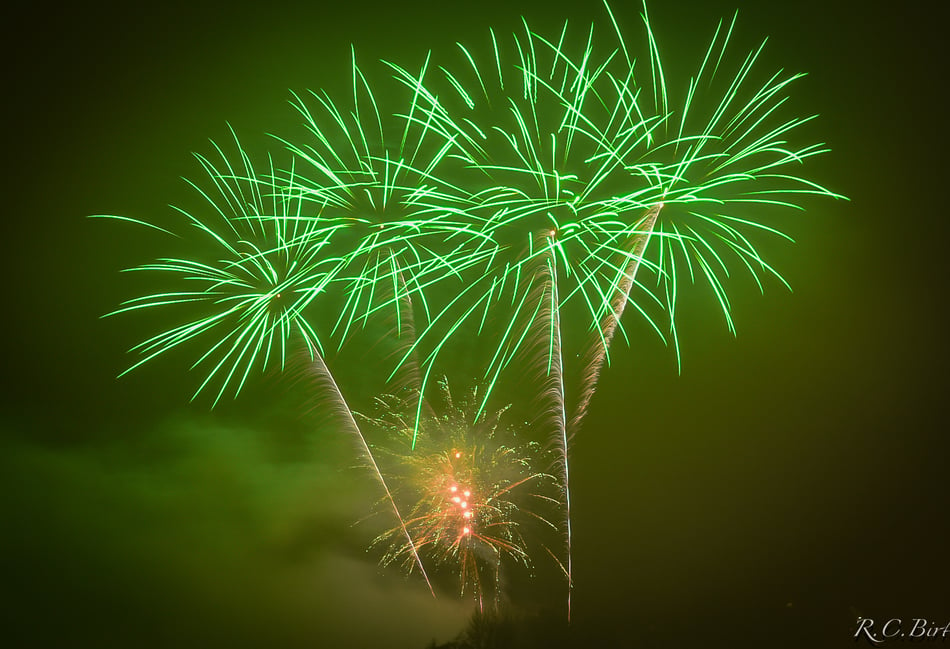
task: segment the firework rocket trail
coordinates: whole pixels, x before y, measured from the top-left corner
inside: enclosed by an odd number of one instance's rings
[[[555,249],[556,243],[554,230],[541,235],[547,249],[545,263],[540,273],[545,279],[544,285],[547,295],[540,313],[540,324],[549,326],[550,340],[548,356],[548,374],[550,385],[546,393],[552,396],[556,410],[556,443],[559,447],[563,485],[565,533],[566,549],[566,566],[564,566],[568,583],[567,602],[567,616],[569,621],[571,616],[571,598],[573,586],[572,573],[572,543],[568,440],[566,419],[563,365],[560,331],[560,315],[557,282]]]
[[[576,433],[585,415],[596,388],[601,371],[608,359],[609,347],[615,333],[628,300],[636,274],[663,204],[659,203],[648,210],[636,227],[627,254],[627,262],[624,268],[622,279],[615,285],[614,294],[611,300],[611,309],[600,321],[597,329],[591,335],[582,358],[582,379],[579,397],[567,429],[572,436]]]
[[[369,446],[336,382],[319,354],[314,353],[312,357],[312,370],[324,384],[330,394],[336,410],[348,423],[358,442],[359,447],[384,491],[386,499],[398,521],[415,561],[419,568],[433,597],[435,597],[434,589],[419,556],[418,551],[384,477]]]
[[[418,356],[416,330],[412,299],[402,270],[398,268],[398,259],[391,253],[394,299],[397,303],[395,313],[396,321],[393,328],[397,342],[397,348],[393,354],[398,360],[396,368],[390,377],[395,389],[408,389],[416,400],[414,431],[412,446],[414,448],[423,412],[428,416],[434,416],[431,406],[424,396],[423,376],[420,371]]]
[[[414,389],[419,388],[421,378],[419,371],[418,358],[413,346],[416,336],[412,300],[407,288],[403,273],[394,269],[396,280],[394,288],[397,292],[398,308],[396,312],[399,320],[396,324],[396,334],[399,341],[399,346],[396,352],[398,358],[408,358],[400,367],[402,376],[396,383],[396,387],[409,386]]]
[[[519,304],[501,345],[506,351],[496,358],[494,370],[490,369],[485,378],[489,386],[482,397],[481,412],[485,409],[492,391],[491,386],[502,369],[517,358],[540,375],[543,387],[539,392],[539,398],[544,404],[544,428],[551,427],[550,444],[556,451],[557,458],[555,462],[559,476],[560,505],[563,509],[565,539],[564,562],[552,553],[552,557],[559,565],[568,580],[567,608],[570,618],[572,579],[572,539],[570,505],[569,448],[566,421],[565,392],[560,321],[560,297],[558,291],[557,263],[558,231],[548,228],[533,233],[528,252],[520,264],[524,288],[514,287],[514,296],[520,295]]]

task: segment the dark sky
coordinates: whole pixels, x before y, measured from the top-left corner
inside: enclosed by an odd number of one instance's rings
[[[522,14],[541,31],[564,20],[606,26],[597,3],[544,2],[288,4],[279,1],[251,4],[21,8],[3,21],[5,181],[4,253],[4,381],[0,411],[0,596],[0,642],[15,647],[417,647],[456,636],[472,609],[448,592],[433,601],[422,583],[379,569],[368,546],[373,523],[361,523],[377,497],[370,482],[354,470],[350,446],[288,414],[273,391],[264,388],[210,413],[207,401],[188,404],[198,377],[174,356],[116,381],[130,347],[146,335],[136,318],[98,319],[143,286],[119,271],[162,254],[152,234],[84,217],[107,212],[160,222],[187,191],[179,177],[196,174],[190,151],[206,151],[208,138],[226,139],[229,121],[252,147],[296,123],[287,89],[345,89],[350,43],[364,62],[383,57],[413,63],[458,41],[482,43],[488,28],[511,31]],[[792,94],[796,110],[821,115],[813,130],[834,152],[815,161],[809,174],[852,201],[816,200],[782,224],[797,244],[770,242],[764,249],[795,290],[771,282],[764,295],[741,274],[731,286],[738,337],[728,334],[711,296],[697,290],[681,311],[682,373],[669,349],[632,320],[629,347],[618,346],[573,451],[574,619],[571,646],[650,647],[852,647],[857,616],[950,621],[947,393],[945,100],[938,96],[948,62],[935,16],[913,1],[877,8],[864,2],[652,2],[652,22],[671,70],[692,70],[717,19],[739,9],[737,44],[750,48],[769,35],[763,67],[810,72]],[[637,3],[617,3],[617,20],[637,33]]]

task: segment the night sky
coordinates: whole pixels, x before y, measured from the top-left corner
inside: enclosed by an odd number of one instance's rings
[[[598,3],[544,2],[287,4],[277,0],[260,4],[109,6],[23,9],[3,21],[5,174],[3,387],[0,413],[0,644],[12,647],[416,647],[452,639],[467,625],[472,605],[447,591],[434,601],[421,581],[376,566],[374,519],[362,522],[380,494],[356,465],[349,442],[298,415],[280,388],[261,383],[212,412],[207,398],[188,403],[200,377],[187,371],[189,354],[172,354],[117,380],[132,358],[125,351],[151,333],[148,317],[99,317],[153,285],[118,271],[162,255],[162,239],[149,231],[85,217],[103,212],[171,224],[170,204],[190,195],[180,177],[198,175],[191,151],[208,151],[208,138],[227,140],[229,122],[250,148],[276,146],[263,135],[297,127],[288,89],[346,92],[350,43],[364,64],[383,57],[412,64],[461,42],[484,45],[488,26],[501,33],[517,28],[521,14],[538,30],[551,32],[564,19],[609,30]],[[741,272],[730,284],[738,336],[728,333],[710,291],[690,290],[679,315],[683,367],[642,321],[629,318],[630,346],[618,345],[571,452],[575,580],[572,630],[546,646],[659,647],[852,647],[857,617],[950,620],[950,439],[947,434],[946,102],[938,98],[948,63],[936,17],[912,1],[879,9],[866,3],[805,0],[793,3],[683,0],[650,4],[651,18],[672,80],[693,72],[718,19],[740,9],[735,44],[749,50],[768,35],[762,68],[809,72],[790,92],[798,114],[820,113],[808,132],[833,152],[811,161],[807,175],[852,200],[813,199],[804,213],[784,213],[783,228],[797,243],[767,238],[760,249],[794,288],[767,281],[765,295]],[[642,49],[636,3],[613,3],[630,45]],[[525,600],[557,601],[530,594],[562,587],[541,576],[536,586],[517,584]]]

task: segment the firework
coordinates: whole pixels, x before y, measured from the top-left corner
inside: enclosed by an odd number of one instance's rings
[[[558,311],[576,302],[588,320],[592,339],[583,353],[585,384],[575,402],[572,429],[579,424],[615,332],[623,330],[619,317],[628,303],[641,313],[662,337],[665,330],[679,357],[675,315],[681,275],[706,282],[716,295],[729,330],[735,330],[724,280],[735,263],[749,271],[761,287],[762,274],[782,277],[761,256],[751,240],[754,233],[782,234],[748,212],[749,207],[798,207],[806,195],[841,197],[798,174],[803,161],[827,151],[822,144],[790,145],[786,140],[812,118],[782,117],[788,87],[803,74],[755,74],[762,46],[745,56],[731,76],[727,71],[732,59],[728,45],[736,22],[720,23],[678,105],[665,76],[657,42],[645,7],[642,16],[650,65],[637,67],[615,18],[607,8],[614,39],[603,48],[594,43],[593,26],[578,39],[566,26],[551,38],[524,26],[524,30],[504,39],[489,31],[483,58],[461,46],[457,63],[424,76],[390,63],[397,80],[415,92],[423,115],[413,119],[453,143],[453,155],[465,162],[472,201],[471,226],[493,237],[502,252],[472,285],[470,302],[478,303],[480,311],[463,313],[462,319],[477,316],[485,323],[487,309],[532,309],[529,283],[520,280],[547,250],[530,244],[536,232],[549,230],[560,283]],[[516,326],[502,331],[498,346],[501,367],[516,362],[517,355],[503,353],[530,335]],[[638,281],[637,269],[648,269],[656,278],[652,288]],[[655,304],[668,313],[665,327],[650,312]]]
[[[782,234],[746,213],[749,205],[797,207],[803,195],[839,196],[798,175],[798,167],[808,158],[826,151],[821,144],[792,147],[784,140],[809,119],[779,117],[788,86],[801,76],[778,73],[755,80],[754,66],[762,47],[746,56],[732,75],[726,73],[730,60],[727,48],[735,23],[720,23],[679,106],[673,107],[656,39],[645,7],[642,15],[650,64],[636,69],[619,25],[607,8],[615,39],[603,49],[594,44],[593,27],[577,40],[566,27],[550,38],[524,25],[523,31],[501,39],[490,29],[484,58],[460,45],[457,63],[420,75],[390,63],[396,79],[414,92],[423,114],[414,120],[450,142],[469,174],[471,226],[497,241],[499,252],[466,289],[469,307],[445,328],[451,332],[476,326],[481,335],[493,309],[501,312],[497,342],[484,377],[486,384],[479,410],[485,408],[502,374],[511,366],[521,376],[537,377],[553,413],[548,427],[560,450],[559,476],[566,534],[565,563],[570,584],[571,551],[568,440],[581,426],[616,333],[623,333],[621,317],[629,303],[664,337],[664,325],[648,313],[654,304],[667,311],[666,332],[680,359],[675,315],[681,273],[706,282],[718,299],[728,327],[735,332],[724,281],[732,261],[749,270],[760,286],[762,273],[781,277],[750,242],[751,232]],[[560,319],[579,311],[589,320],[588,337],[577,353],[579,382],[567,390]],[[653,289],[640,282],[637,272],[643,267],[656,278]],[[438,351],[445,342],[439,338],[428,345]],[[431,330],[422,330],[417,345],[422,345]],[[538,376],[530,371],[540,363],[545,370]]]
[[[409,119],[402,120],[380,110],[376,96],[353,52],[351,64],[352,106],[340,107],[327,93],[310,91],[304,97],[294,93],[293,107],[303,119],[307,136],[298,140],[279,138],[298,163],[294,172],[286,177],[286,186],[301,196],[315,228],[329,221],[340,226],[342,245],[337,249],[345,264],[337,278],[346,297],[332,329],[342,343],[354,328],[365,325],[373,315],[387,315],[395,321],[395,331],[400,334],[407,304],[415,300],[424,319],[429,315],[428,289],[448,279],[455,279],[493,254],[496,245],[461,218],[470,206],[469,192],[446,181],[440,174],[452,146],[413,120],[418,99],[414,94],[401,98]]]
[[[548,461],[540,443],[519,440],[515,429],[502,423],[506,408],[489,414],[476,415],[477,391],[455,403],[444,378],[439,383],[443,403],[424,418],[419,432],[414,427],[411,402],[390,394],[377,399],[378,416],[365,418],[370,426],[385,438],[376,455],[394,498],[405,515],[402,524],[382,533],[373,543],[384,548],[383,565],[395,564],[412,573],[418,566],[418,555],[438,566],[449,567],[458,573],[460,593],[473,595],[480,607],[497,606],[502,593],[499,582],[503,564],[512,563],[532,567],[533,544],[541,546],[538,527],[547,528],[548,535],[558,529],[548,514],[558,508],[556,479],[541,469]]]
[[[308,349],[322,350],[313,315],[303,312],[331,288],[343,301],[330,328],[337,346],[350,339],[353,329],[386,312],[398,337],[408,317],[415,334],[395,360],[394,377],[405,363],[416,365],[423,392],[449,341],[459,332],[485,334],[488,321],[517,322],[498,331],[494,357],[486,369],[487,401],[499,375],[522,358],[518,350],[539,334],[554,349],[555,326],[537,324],[536,267],[553,262],[547,281],[558,281],[554,311],[568,313],[574,304],[587,319],[590,339],[582,351],[584,381],[572,403],[569,429],[578,427],[626,306],[631,305],[678,349],[675,318],[681,275],[709,283],[731,330],[735,330],[724,282],[732,258],[761,284],[762,273],[781,277],[750,242],[752,232],[780,233],[744,210],[750,205],[797,207],[803,195],[838,195],[796,174],[802,162],[827,150],[820,144],[793,146],[785,141],[810,118],[780,117],[789,85],[802,75],[754,75],[761,47],[746,56],[730,76],[728,46],[735,22],[719,25],[676,109],[647,12],[642,14],[650,65],[638,68],[609,8],[606,13],[614,34],[603,47],[594,42],[593,30],[540,35],[529,27],[504,39],[490,30],[483,55],[460,46],[459,61],[438,65],[427,58],[416,72],[389,61],[396,90],[374,89],[352,55],[352,101],[344,107],[323,91],[294,96],[293,106],[303,118],[307,138],[281,140],[294,162],[260,177],[241,148],[236,166],[221,151],[218,165],[198,156],[212,184],[195,187],[207,202],[208,216],[184,215],[223,254],[211,262],[170,258],[138,269],[177,274],[194,289],[133,299],[120,312],[193,301],[208,304],[208,314],[153,337],[137,348],[143,363],[206,332],[212,345],[196,364],[211,363],[199,392],[215,378],[239,392],[253,365],[284,356],[288,337],[301,335]],[[656,278],[652,289],[637,277],[644,268]],[[651,312],[657,305],[668,313],[665,328]],[[536,234],[547,231],[546,245],[537,245]]]
[[[214,404],[231,388],[239,394],[254,367],[261,369],[273,362],[283,368],[291,340],[315,354],[322,350],[320,337],[304,314],[307,307],[328,288],[339,271],[341,260],[325,253],[335,230],[333,226],[300,219],[301,200],[299,194],[275,183],[275,168],[270,158],[266,175],[257,172],[233,131],[237,164],[213,141],[217,155],[214,161],[200,154],[194,154],[207,175],[207,184],[188,181],[201,198],[200,211],[176,208],[185,218],[189,233],[204,246],[200,258],[162,258],[129,271],[158,273],[180,289],[133,298],[108,315],[173,306],[190,307],[191,319],[157,334],[132,349],[143,357],[122,374],[195,339],[205,339],[206,347],[191,367],[206,367],[206,373],[194,397],[218,380]]]
[[[428,55],[417,68],[389,61],[380,66],[390,76],[377,84],[351,53],[351,96],[342,102],[323,91],[294,94],[292,105],[303,121],[305,136],[276,138],[290,162],[256,168],[236,138],[232,156],[214,144],[214,157],[196,156],[207,179],[192,184],[202,204],[196,210],[180,210],[188,227],[175,236],[197,235],[201,255],[163,258],[132,270],[161,274],[178,287],[130,300],[114,313],[174,307],[188,313],[172,326],[138,345],[133,369],[187,343],[205,342],[192,367],[203,370],[198,391],[239,394],[255,369],[286,369],[288,356],[302,349],[305,366],[343,428],[353,434],[359,453],[379,483],[396,524],[376,541],[387,548],[383,562],[425,574],[423,559],[457,567],[463,591],[496,603],[504,563],[530,564],[534,545],[523,531],[528,521],[563,532],[561,550],[543,549],[558,560],[572,588],[569,446],[583,421],[629,306],[680,354],[676,317],[683,279],[709,285],[729,329],[736,332],[725,282],[737,268],[747,270],[761,288],[766,275],[785,281],[752,243],[759,234],[786,236],[769,224],[773,208],[801,208],[805,196],[843,197],[800,175],[803,162],[828,150],[823,144],[793,143],[810,118],[787,115],[787,91],[803,74],[760,74],[756,66],[764,45],[736,58],[729,46],[737,19],[718,24],[688,83],[669,83],[646,6],[641,14],[646,55],[638,65],[619,22],[605,4],[606,37],[595,42],[593,28],[542,34],[528,26],[506,37],[489,30],[481,52],[458,45],[458,57],[437,62]],[[325,360],[325,348],[362,343],[361,335],[377,335],[369,341],[396,397],[380,397],[381,412],[366,421],[385,435],[377,446],[369,445]],[[479,391],[455,405],[444,383],[442,414],[426,400],[447,353],[475,337],[488,341]],[[536,387],[537,419],[528,442],[521,442],[491,406],[512,375]],[[567,318],[585,323],[577,341],[561,332]],[[169,234],[173,229],[115,215]]]

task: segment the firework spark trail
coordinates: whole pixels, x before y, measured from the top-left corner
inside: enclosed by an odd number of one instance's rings
[[[399,368],[401,376],[396,377],[395,388],[406,387],[417,392],[421,392],[421,378],[418,361],[418,356],[414,347],[416,336],[415,319],[413,309],[412,299],[406,284],[403,272],[396,267],[397,261],[393,255],[392,259],[394,280],[393,289],[398,303],[398,307],[395,313],[398,320],[395,325],[395,335],[398,341],[398,346],[394,354],[401,361]]]
[[[548,254],[540,272],[546,294],[538,321],[540,326],[549,330],[548,369],[549,386],[546,391],[555,405],[556,428],[555,435],[559,450],[563,483],[561,487],[564,499],[564,512],[566,552],[567,600],[567,617],[570,621],[573,584],[572,575],[572,540],[570,484],[568,434],[566,422],[565,397],[560,327],[560,316],[555,247],[556,232],[552,230],[542,233],[539,238],[543,241]]]
[[[388,298],[398,302],[394,314],[395,322],[392,329],[393,336],[397,342],[395,350],[388,356],[397,358],[396,368],[390,377],[394,390],[408,390],[416,401],[417,419],[423,416],[434,416],[431,406],[424,396],[423,378],[419,367],[414,309],[410,293],[396,255],[389,251],[389,260],[391,264],[391,281],[392,295]],[[418,427],[418,419],[414,427]]]
[[[348,424],[358,443],[358,447],[364,456],[385,493],[386,499],[391,507],[394,514],[399,522],[399,526],[406,539],[408,546],[421,573],[431,593],[435,597],[434,589],[423,565],[417,549],[387,483],[365,438],[335,380],[319,354],[313,354],[311,362],[313,372],[324,384],[335,410]]]
[[[539,374],[542,385],[537,398],[544,403],[542,427],[550,431],[550,443],[556,450],[556,463],[559,475],[560,505],[563,509],[565,553],[564,562],[552,555],[565,574],[568,583],[567,606],[569,619],[571,606],[572,578],[572,541],[570,495],[569,453],[567,432],[560,319],[560,302],[557,272],[557,230],[546,228],[532,234],[530,248],[518,264],[518,273],[522,280],[513,286],[513,296],[520,296],[520,303],[499,347],[506,353],[498,355],[484,378],[488,387],[482,398],[480,409],[484,410],[492,393],[492,388],[501,371],[517,358],[531,371]]]
[[[600,321],[596,330],[591,333],[581,360],[582,376],[578,400],[567,428],[572,437],[576,433],[585,415],[596,388],[600,374],[609,357],[609,347],[618,326],[632,289],[636,274],[663,203],[654,206],[644,215],[636,226],[629,245],[624,251],[627,256],[622,279],[616,284],[610,304],[611,309]]]

